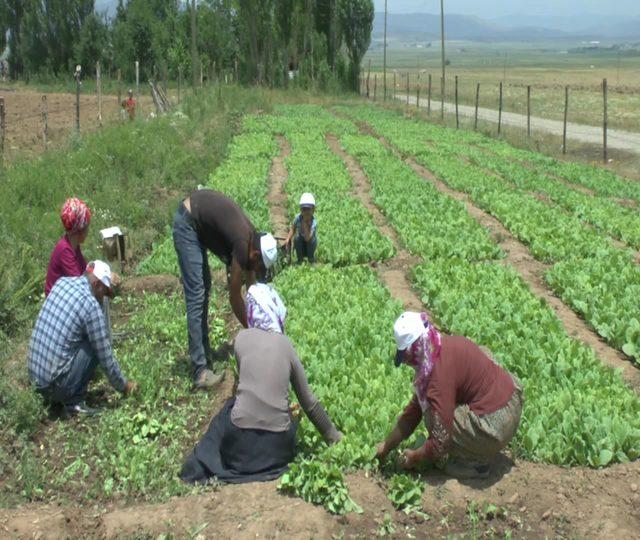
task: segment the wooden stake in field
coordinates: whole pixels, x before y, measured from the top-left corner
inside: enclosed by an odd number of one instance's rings
[[[395,101],[396,97],[396,93],[397,77],[397,72],[398,71],[394,70],[394,74],[393,93],[393,98]]]
[[[4,158],[4,150],[6,127],[6,116],[5,101],[4,97],[0,97],[0,164]]]
[[[498,126],[498,137],[501,133],[501,122],[502,118],[503,96],[503,84],[501,81],[499,84],[499,105]]]
[[[387,73],[386,68],[387,64],[386,59],[387,61],[387,0],[385,0],[384,26],[384,41],[383,64],[383,79],[384,77],[383,86],[383,101],[387,102],[386,101],[387,97]]]
[[[444,119],[444,115],[445,95],[445,81],[444,77],[441,77],[441,119]]]
[[[410,75],[408,71],[406,76],[407,78],[407,92],[406,101],[407,107],[409,104],[410,86]]]
[[[563,150],[563,154],[567,154],[567,121],[568,117],[569,97],[569,86],[565,86],[565,105],[564,110],[563,133],[563,142],[562,146]]]
[[[135,61],[135,67],[136,87],[136,104],[138,105],[140,97],[139,78],[139,61]]]
[[[459,129],[459,110],[458,89],[458,75],[456,75],[455,78],[455,102],[456,124],[456,128]]]
[[[368,66],[368,70],[366,86],[366,94],[368,100],[370,97],[370,85],[371,65],[371,59],[369,59]]]
[[[119,68],[116,75],[117,79],[117,95],[118,109],[119,111],[122,105],[122,98],[121,71]]]
[[[432,77],[431,73],[429,73],[428,78],[428,97],[427,112],[429,116],[431,113],[431,109],[432,89]]]
[[[102,127],[102,111],[101,80],[101,76],[100,63],[98,60],[96,63],[96,84],[98,107],[98,122],[100,127]]]
[[[480,83],[478,82],[476,87],[475,108],[474,126],[474,130],[477,130],[478,120],[479,99],[480,97]]]
[[[48,105],[47,98],[46,94],[42,94],[42,110],[43,132],[43,140],[44,150],[47,151],[48,139]]]
[[[527,87],[527,135],[530,139],[531,133],[531,87],[529,84]]]
[[[74,75],[76,80],[76,132],[79,133],[80,131],[80,88],[81,80],[80,82],[81,72],[81,66],[77,64]]]
[[[416,108],[419,109],[420,107],[420,87],[421,83],[420,70],[418,73],[417,79],[417,83],[416,102]]]
[[[608,161],[607,140],[608,118],[608,107],[607,98],[608,90],[607,79],[605,78],[602,83],[603,93],[603,157],[605,165]]]

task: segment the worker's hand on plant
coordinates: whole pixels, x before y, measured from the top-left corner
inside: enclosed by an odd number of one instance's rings
[[[388,452],[386,449],[386,442],[382,442],[377,444],[376,449],[376,453],[375,457],[378,461],[382,462],[387,459]]]
[[[126,397],[136,392],[138,388],[138,384],[134,381],[127,381],[123,393]]]
[[[403,469],[408,470],[414,469],[418,464],[420,460],[418,453],[414,450],[407,449],[399,456],[398,463]]]
[[[122,282],[121,276],[117,273],[113,271],[111,273],[111,284],[113,288],[119,288]]]

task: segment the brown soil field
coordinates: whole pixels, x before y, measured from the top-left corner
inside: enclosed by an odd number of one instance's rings
[[[5,124],[6,128],[4,147],[6,160],[11,161],[20,156],[32,157],[44,152],[43,96],[46,96],[48,112],[48,123],[47,148],[59,146],[68,140],[75,133],[76,119],[76,95],[61,93],[44,93],[28,90],[0,87],[0,96],[4,97],[6,114]],[[80,94],[80,133],[97,130],[100,125],[98,117],[98,100],[96,95]],[[102,100],[102,125],[124,120],[120,114],[117,95],[103,95]],[[147,117],[154,109],[151,96],[140,96],[139,117]]]

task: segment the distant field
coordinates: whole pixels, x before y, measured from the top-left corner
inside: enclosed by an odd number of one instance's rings
[[[471,104],[475,102],[476,83],[481,83],[480,106],[498,108],[499,82],[504,82],[504,110],[526,114],[526,85],[532,85],[531,105],[533,114],[540,117],[562,120],[564,112],[564,85],[570,85],[569,121],[601,126],[603,103],[601,86],[603,78],[607,78],[609,87],[608,113],[610,127],[636,131],[640,130],[640,55],[631,51],[609,51],[581,53],[569,53],[568,49],[582,45],[578,43],[570,46],[556,43],[540,44],[535,47],[518,44],[489,44],[458,42],[448,42],[446,58],[451,63],[446,68],[447,77],[445,100],[454,101],[454,77],[459,76],[459,103]],[[426,99],[428,73],[432,74],[432,97],[440,100],[440,49],[437,43],[427,48],[418,48],[391,42],[387,54],[387,93],[393,92],[393,69],[397,70],[396,81],[398,94],[406,93],[406,73],[410,73],[410,91],[415,94],[420,72],[421,98]],[[373,73],[378,73],[378,96],[382,96],[383,83],[382,78],[383,53],[381,48],[368,51],[363,64],[366,68],[370,59]]]

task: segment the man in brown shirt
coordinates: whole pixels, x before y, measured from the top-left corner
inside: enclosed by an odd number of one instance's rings
[[[406,363],[416,370],[414,382],[415,392],[410,402],[398,419],[396,425],[385,441],[378,446],[378,458],[383,459],[404,440],[410,436],[423,418],[430,435],[423,447],[403,452],[402,467],[409,469],[421,462],[433,462],[448,455],[455,458],[446,465],[445,473],[462,478],[485,477],[489,475],[489,460],[508,444],[518,428],[523,402],[522,389],[517,379],[493,361],[477,344],[462,336],[450,336],[439,333],[423,314],[405,312],[398,320],[394,328],[398,350],[396,364]]]
[[[219,380],[206,365],[211,353],[208,335],[208,304],[211,285],[211,278],[207,255],[209,249],[226,264],[229,277],[229,289],[230,303],[234,313],[243,326],[247,327],[246,312],[241,292],[243,281],[248,287],[256,281],[256,277],[261,278],[277,259],[277,247],[275,239],[269,234],[258,232],[239,206],[230,198],[219,192],[209,189],[201,189],[194,192],[181,203],[174,217],[173,238],[181,273],[187,307],[187,318],[189,338],[189,352],[196,386],[200,388],[212,387]]]

